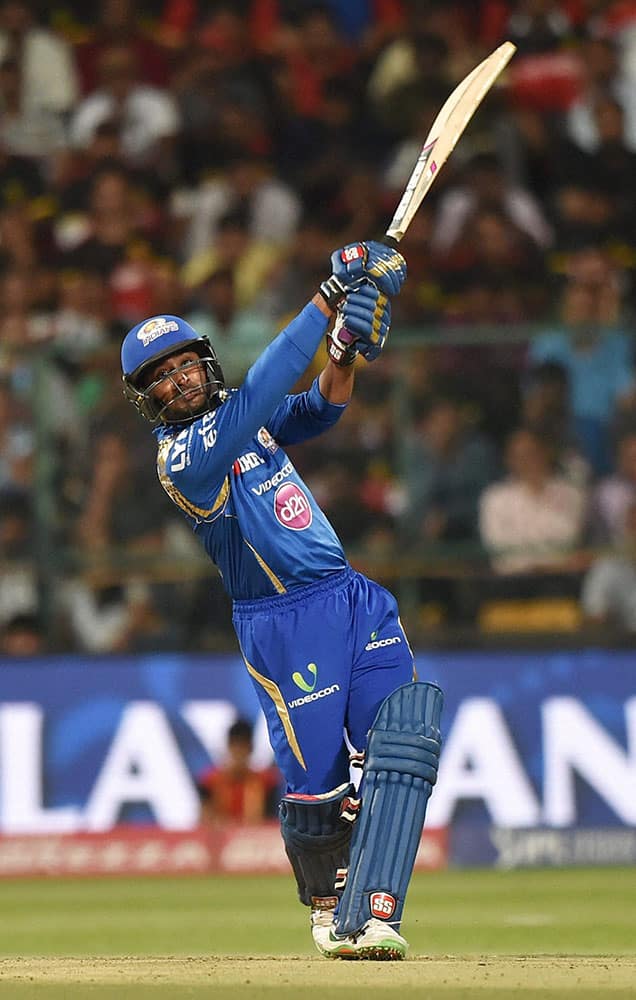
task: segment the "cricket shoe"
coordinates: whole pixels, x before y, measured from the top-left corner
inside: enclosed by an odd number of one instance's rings
[[[388,924],[372,917],[358,932],[341,937],[335,935],[332,911],[313,911],[312,916],[312,936],[318,951],[326,957],[354,960],[399,961],[405,958],[408,950],[408,942]]]

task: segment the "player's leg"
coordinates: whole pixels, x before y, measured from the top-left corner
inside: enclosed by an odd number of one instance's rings
[[[337,898],[335,887],[336,872],[348,865],[355,792],[349,781],[349,754],[344,738],[344,724],[349,688],[352,657],[351,634],[344,587],[312,589],[309,599],[272,601],[267,614],[243,620],[235,615],[235,626],[244,657],[267,720],[269,735],[278,765],[286,780],[288,790],[281,804],[281,832],[297,883],[300,901],[312,908],[312,932],[319,935],[321,923],[329,928]]]
[[[408,945],[399,932],[402,911],[424,820],[426,804],[436,777],[439,754],[439,720],[442,704],[441,691],[434,685],[412,683],[413,663],[410,647],[398,618],[396,601],[387,591],[362,577],[358,581],[359,591],[356,631],[358,653],[353,671],[347,725],[353,745],[366,751],[362,781],[360,818],[354,830],[349,870],[335,925],[323,950],[338,957],[375,958],[400,958],[405,956]]]
[[[359,817],[354,831],[348,875],[332,936],[334,949],[338,947],[338,941],[353,942],[356,957],[397,959],[405,956],[408,944],[399,933],[404,905],[424,822],[427,803],[437,776],[440,748],[440,720],[443,701],[441,690],[434,684],[413,682],[400,687],[385,699],[371,728],[364,762]]]
[[[343,783],[340,787],[321,795],[286,794],[281,801],[281,830],[287,855],[295,875],[300,902],[311,907],[311,925],[314,942],[321,952],[323,939],[328,938],[339,896],[336,890],[337,874],[348,869],[352,826],[356,818],[359,805],[353,784]]]

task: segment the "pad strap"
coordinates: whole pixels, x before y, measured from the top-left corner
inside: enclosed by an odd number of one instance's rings
[[[355,798],[354,785],[346,783],[323,795],[288,794],[283,797],[280,807],[281,830],[286,851],[296,878],[300,902],[312,907],[331,908],[335,906],[339,897],[335,887],[336,874],[339,869],[347,868],[349,861],[349,848],[352,832],[352,824],[357,816],[360,801]]]

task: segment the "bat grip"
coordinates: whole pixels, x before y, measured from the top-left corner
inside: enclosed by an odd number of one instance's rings
[[[389,236],[385,234],[381,238],[381,242],[386,245],[394,249],[399,249],[399,242],[393,237]]]

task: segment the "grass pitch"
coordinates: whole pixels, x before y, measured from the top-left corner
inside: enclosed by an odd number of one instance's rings
[[[292,877],[6,881],[0,887],[0,998],[10,1000],[80,1000],[132,1000],[216,997],[295,1000],[300,997],[341,998],[343,989],[350,995],[399,1000],[431,996],[443,1000],[565,998],[585,1000],[636,996],[636,869],[610,869],[516,872],[472,871],[417,875],[412,882],[403,928],[411,944],[411,958],[405,963],[348,963],[323,960],[313,951],[306,912],[295,900]]]

